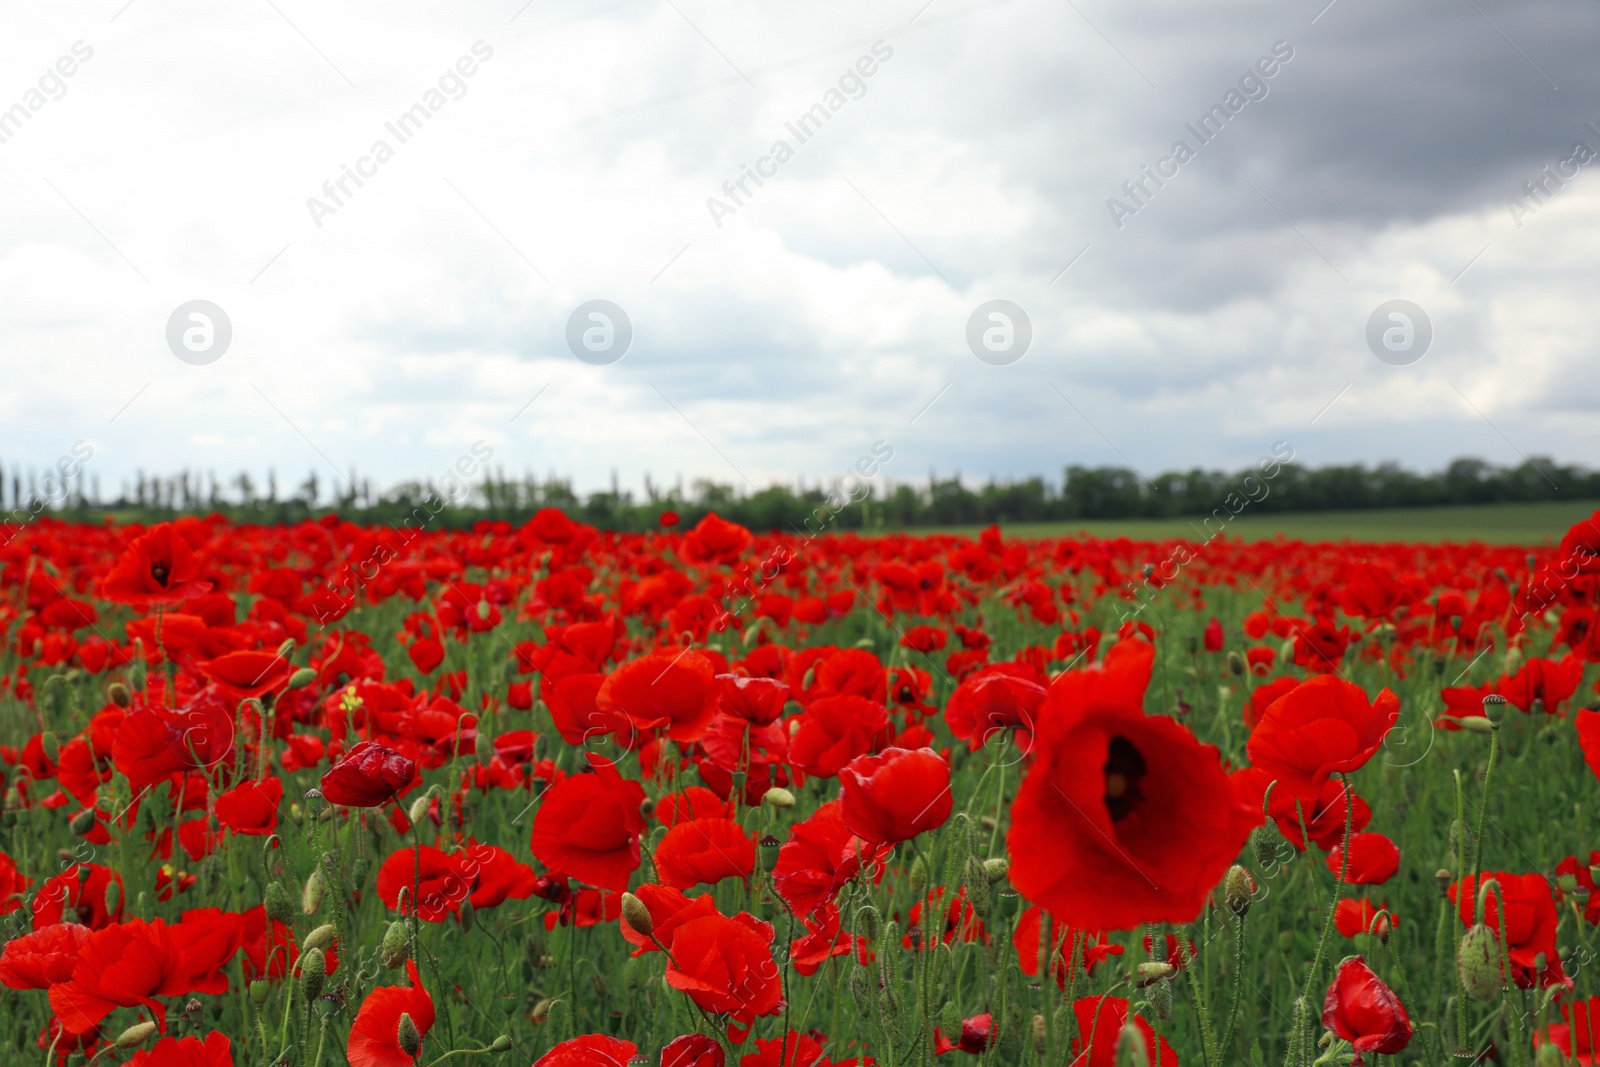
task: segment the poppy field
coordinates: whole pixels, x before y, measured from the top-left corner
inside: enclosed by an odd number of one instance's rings
[[[0,1062],[149,1067],[467,1065],[754,1067],[962,1064],[1067,1067],[1600,1062],[1599,900],[1600,512],[1545,547],[1048,538],[758,533],[712,514],[687,529],[669,512],[652,533],[604,532],[548,508],[521,526],[485,521],[466,531],[356,525],[333,516],[271,527],[189,516],[151,526],[32,521],[0,543],[0,768],[5,798],[0,834]]]

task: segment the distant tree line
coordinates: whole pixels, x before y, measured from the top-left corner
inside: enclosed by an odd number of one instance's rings
[[[1264,482],[1259,470],[1169,472],[1149,480],[1127,468],[1068,466],[1059,483],[1040,477],[970,486],[958,476],[931,476],[926,484],[878,483],[870,495],[829,511],[829,529],[882,529],[1095,519],[1164,518],[1211,514],[1232,494],[1250,497],[1252,514],[1600,499],[1600,472],[1539,458],[1508,468],[1465,457],[1434,473],[1415,473],[1393,464],[1310,467],[1286,463]],[[379,492],[366,477],[333,484],[331,494],[314,473],[296,487],[281,487],[274,472],[261,484],[244,473],[227,482],[189,470],[168,478],[140,474],[110,499],[102,496],[98,474],[51,486],[47,497],[34,473],[0,463],[0,507],[86,520],[115,519],[149,521],[185,514],[220,512],[238,521],[286,523],[335,512],[355,522],[393,524],[421,514],[431,528],[467,528],[484,519],[521,524],[543,507],[557,507],[584,522],[606,529],[637,531],[658,527],[663,512],[674,512],[689,526],[711,511],[756,530],[802,530],[806,518],[840,496],[836,486],[775,486],[749,493],[707,480],[664,490],[647,479],[643,494],[617,487],[580,495],[567,480],[491,473],[464,494],[446,495],[429,482],[407,482]]]

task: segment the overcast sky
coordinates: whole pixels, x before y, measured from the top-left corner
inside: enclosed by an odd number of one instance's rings
[[[82,440],[108,491],[137,469],[277,470],[280,481],[438,477],[481,440],[507,472],[571,475],[581,488],[705,477],[742,486],[832,478],[887,441],[891,478],[1058,476],[1067,463],[1132,465],[1143,471],[1249,464],[1285,439],[1306,464],[1390,460],[1428,470],[1464,454],[1512,465],[1529,455],[1600,464],[1600,243],[1600,107],[1600,9],[1542,0],[1213,0],[930,0],[732,4],[693,0],[469,0],[356,4],[299,0],[56,0],[8,9],[0,56],[0,461],[48,467]],[[620,361],[592,365],[569,351],[568,319],[596,298],[623,309],[633,336]],[[187,363],[168,344],[168,319],[194,299],[222,308],[233,336],[219,358]],[[1011,301],[1027,320],[978,320],[1000,351],[981,361],[969,345],[969,319],[989,300]],[[1398,350],[1369,345],[1369,319],[1389,300],[1411,301],[1428,320],[1378,318]]]

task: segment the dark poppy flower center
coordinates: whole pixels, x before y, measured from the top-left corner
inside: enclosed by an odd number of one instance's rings
[[[150,573],[153,580],[159,585],[165,588],[170,574],[169,566],[164,562],[158,562],[151,563]]]
[[[1124,737],[1112,737],[1103,770],[1105,781],[1104,803],[1113,822],[1118,822],[1125,818],[1143,798],[1139,783],[1148,770],[1145,760],[1137,748]]]

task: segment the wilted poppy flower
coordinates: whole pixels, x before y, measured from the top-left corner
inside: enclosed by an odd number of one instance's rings
[[[408,959],[405,966],[411,985],[374,988],[363,1001],[351,1026],[346,1052],[351,1067],[413,1067],[416,1061],[415,1050],[408,1052],[400,1044],[401,1015],[408,1015],[417,1035],[418,1047],[434,1023],[435,1011],[432,997],[422,985],[415,961]]]
[[[955,1051],[959,1051],[975,1055],[981,1054],[989,1045],[992,1039],[992,1015],[988,1012],[962,1020],[961,1030],[954,1041],[945,1036],[939,1028],[935,1026],[935,1054],[943,1054]]]
[[[1357,771],[1375,754],[1400,716],[1399,698],[1386,687],[1371,702],[1360,686],[1327,674],[1299,685],[1269,705],[1246,745],[1252,764],[1278,781],[1278,790],[1306,799],[1316,798],[1332,774]]]
[[[666,984],[687,994],[703,1011],[730,1016],[730,1037],[742,1042],[755,1017],[778,1013],[783,1007],[782,977],[770,954],[774,927],[743,913],[733,918],[715,914],[686,922],[675,931],[671,945],[671,960],[665,974]]]
[[[617,668],[608,675],[595,696],[595,705],[601,712],[626,718],[641,733],[663,728],[671,739],[686,742],[698,740],[716,713],[715,668],[710,659],[699,653],[686,650],[678,653],[652,653]]]
[[[1559,919],[1549,881],[1540,873],[1517,874],[1501,871],[1484,871],[1483,881],[1495,880],[1505,904],[1506,921],[1502,935],[1517,985],[1522,988],[1570,983],[1557,952],[1556,937]],[[1475,921],[1478,883],[1470,876],[1451,885],[1447,891],[1448,898],[1457,904],[1463,924],[1470,927]],[[1496,895],[1491,890],[1485,902],[1483,923],[1498,933],[1502,930]],[[1537,969],[1541,956],[1544,962],[1544,971],[1538,974]]]
[[[1350,1063],[1360,1065],[1367,1053],[1390,1055],[1403,1051],[1411,1039],[1413,1029],[1406,1011],[1396,994],[1357,956],[1346,960],[1341,964],[1325,998],[1322,1017],[1323,1025],[1341,1039],[1352,1043],[1354,1055]]]
[[[275,652],[255,651],[235,651],[199,664],[199,670],[220,689],[224,695],[236,702],[284,690],[295,669],[292,663]]]
[[[680,1036],[667,1043],[661,1051],[660,1067],[725,1067],[725,1054],[717,1041],[706,1035],[697,1033]]]
[[[790,739],[790,763],[795,769],[817,777],[834,777],[848,761],[873,750],[885,731],[888,719],[887,707],[858,695],[827,695],[813,700],[798,719],[799,725]]]
[[[1072,1067],[1116,1067],[1118,1045],[1121,1032],[1129,1020],[1129,1005],[1126,999],[1109,995],[1080,998],[1073,1003],[1078,1033],[1072,1045]],[[1153,1030],[1142,1015],[1133,1015],[1131,1022],[1143,1037],[1149,1067],[1178,1067],[1178,1058],[1163,1037],[1159,1039],[1159,1047]]]
[[[949,765],[937,752],[927,748],[912,750],[890,747],[877,754],[859,756],[840,770],[842,813],[846,825],[865,841],[894,844],[945,824],[953,808]]]
[[[363,741],[356,745],[321,778],[320,790],[330,803],[351,807],[379,807],[404,792],[417,777],[414,761],[377,742]]]
[[[1012,885],[1064,922],[1078,929],[1127,929],[1144,922],[1192,921],[1236,857],[1262,814],[1243,799],[1224,771],[1216,748],[1198,742],[1188,729],[1169,717],[1147,717],[1141,708],[1154,653],[1144,641],[1120,641],[1108,655],[1103,669],[1070,671],[1053,682],[1035,734],[1034,760],[1012,805],[1007,847]]]
[[[597,1034],[579,1036],[557,1044],[535,1062],[533,1067],[620,1067],[626,1067],[639,1049],[633,1042]]]
[[[1393,841],[1381,833],[1371,832],[1351,835],[1350,855],[1346,879],[1347,883],[1357,885],[1379,885],[1388,881],[1398,869],[1401,857],[1400,851]],[[1337,876],[1343,865],[1343,843],[1333,848],[1327,859],[1328,869]]]
[[[98,585],[98,594],[106,599],[135,606],[150,606],[175,604],[210,591],[211,581],[201,578],[200,566],[187,540],[176,532],[171,523],[160,523],[132,541]]]
[[[563,872],[591,885],[619,892],[627,889],[630,875],[641,863],[639,839],[647,824],[640,808],[646,796],[639,782],[622,778],[610,761],[590,753],[591,773],[573,775],[550,787],[543,795],[533,824],[531,844],[533,854],[549,868]]]
[[[701,883],[713,885],[728,877],[748,878],[755,868],[755,843],[753,838],[736,820],[720,817],[686,819],[673,826],[655,849],[654,859],[661,882],[676,889],[687,889]]]
[[[215,813],[219,824],[237,834],[259,836],[271,834],[277,826],[279,805],[283,796],[283,781],[277,777],[256,781],[247,781],[216,796]]]
[[[138,1051],[124,1067],[233,1067],[230,1037],[218,1031],[211,1031],[204,1040],[193,1036],[180,1038],[164,1037],[149,1049]]]

